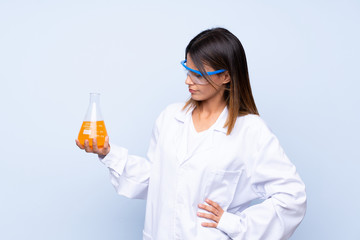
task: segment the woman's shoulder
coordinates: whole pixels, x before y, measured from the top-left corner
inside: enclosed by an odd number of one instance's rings
[[[240,116],[238,117],[236,123],[236,127],[242,129],[246,129],[248,133],[259,134],[273,134],[272,130],[270,128],[264,119],[260,116],[256,114],[246,114],[248,115]]]
[[[254,126],[254,127],[267,126],[267,125],[263,118],[256,114],[248,114],[241,116],[237,117],[237,122],[243,125],[244,124]]]

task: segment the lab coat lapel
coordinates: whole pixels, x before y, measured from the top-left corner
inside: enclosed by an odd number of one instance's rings
[[[186,126],[185,121],[179,128],[179,133],[177,137],[175,138],[178,138],[177,151],[177,161],[179,165],[185,160],[187,153],[187,143],[186,139],[188,134],[188,129]]]
[[[175,137],[175,143],[177,148],[177,152],[176,157],[177,155],[177,161],[178,165],[181,165],[189,158],[187,152],[187,140],[189,128],[189,124],[191,119],[191,115],[193,110],[193,108],[188,110],[187,112],[182,111],[182,112],[178,114],[176,118],[180,121],[181,124],[179,125],[178,132]]]
[[[188,110],[183,110],[177,113],[175,117],[177,119],[179,123],[177,131],[175,135],[174,136],[174,144],[176,151],[176,158],[177,163],[182,162],[186,157],[187,147],[187,143],[186,139],[188,134],[188,129],[186,126],[187,119],[191,116],[193,109],[186,109]]]

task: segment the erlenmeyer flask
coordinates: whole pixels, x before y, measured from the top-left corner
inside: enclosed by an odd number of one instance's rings
[[[98,93],[90,93],[90,103],[78,136],[78,139],[83,146],[84,144],[85,139],[89,139],[89,144],[92,148],[92,139],[96,137],[97,143],[97,144],[100,148],[104,146],[105,138],[107,136],[107,132],[106,130],[104,121],[101,114],[99,102],[100,102],[100,94]]]

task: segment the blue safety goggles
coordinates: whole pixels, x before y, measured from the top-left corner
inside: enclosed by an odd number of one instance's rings
[[[187,61],[188,60],[184,60],[182,61],[181,62],[182,66],[188,70],[201,76],[203,76],[203,75],[200,71],[192,69],[186,66],[185,64]],[[210,76],[211,75],[213,75],[221,73],[226,71],[225,69],[221,69],[221,70],[212,71],[210,72],[206,72],[206,74]]]

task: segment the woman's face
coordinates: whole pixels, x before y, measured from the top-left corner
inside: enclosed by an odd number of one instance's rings
[[[189,90],[192,99],[198,101],[204,101],[209,100],[216,97],[221,97],[222,100],[222,96],[225,88],[225,84],[229,82],[230,78],[228,73],[226,70],[226,72],[209,76],[208,77],[212,80],[213,84],[207,83],[209,84],[197,84],[193,82],[189,75],[187,75],[185,82],[188,86]],[[188,53],[187,57],[187,61],[186,65],[190,68],[196,70],[198,70],[194,64],[192,60],[190,55]],[[208,72],[214,71],[219,69],[214,69],[206,65],[204,65],[205,71]]]

